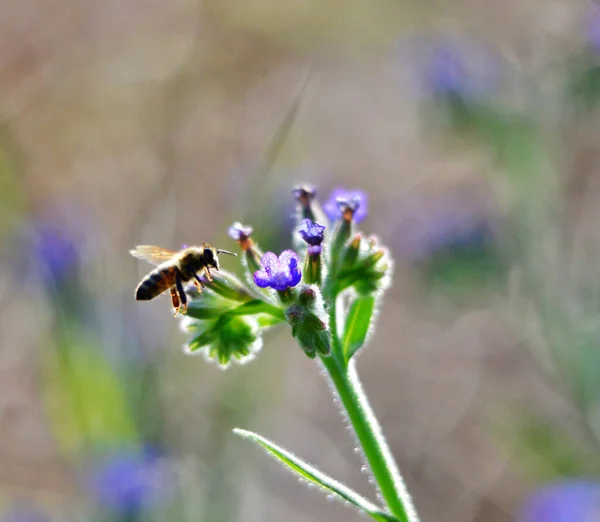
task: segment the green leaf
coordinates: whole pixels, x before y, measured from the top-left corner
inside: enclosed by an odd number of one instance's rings
[[[311,482],[328,492],[336,495],[340,497],[344,500],[352,504],[378,521],[399,522],[396,518],[389,514],[382,511],[375,505],[354,491],[323,473],[304,461],[259,435],[243,429],[236,428],[232,431],[240,436],[250,439],[260,445],[269,453],[301,477],[301,478]]]
[[[188,316],[200,320],[206,320],[218,318],[220,316],[231,308],[231,303],[228,301],[224,301],[219,303],[215,303],[211,301],[205,301],[201,298],[190,301],[186,314]]]
[[[353,302],[349,310],[346,320],[343,339],[343,353],[346,361],[349,361],[352,357],[365,343],[369,330],[373,313],[375,300],[373,295],[357,297]]]
[[[522,468],[537,480],[549,482],[563,479],[567,477],[596,476],[600,473],[600,462],[594,447],[581,438],[565,432],[564,427],[554,423],[540,416],[538,412],[528,408],[513,414],[511,418],[503,420],[494,427],[498,440],[505,444],[509,441],[511,450]]]
[[[44,355],[44,363],[42,367],[43,397],[44,405],[53,434],[62,450],[72,455],[85,448],[89,443],[101,446],[121,445],[138,441],[137,429],[127,402],[126,392],[120,379],[102,353],[102,348],[96,344],[94,340],[84,337],[78,338],[73,333],[73,338],[60,340],[56,350],[48,350]]]
[[[269,315],[258,315],[256,318],[258,325],[260,329],[264,329],[272,327],[280,324],[281,322],[279,319]]]
[[[254,299],[236,307],[228,311],[228,314],[233,315],[243,315],[266,314],[270,315],[276,318],[281,322],[285,321],[284,310],[259,299]]]
[[[206,346],[209,345],[215,341],[217,337],[217,334],[214,329],[213,325],[207,324],[207,329],[192,339],[187,345],[190,352],[193,352]]]

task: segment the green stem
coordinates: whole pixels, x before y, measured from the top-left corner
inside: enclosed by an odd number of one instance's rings
[[[405,486],[396,463],[378,422],[360,382],[353,359],[346,365],[343,357],[341,344],[337,332],[336,306],[331,309],[330,321],[333,343],[332,356],[320,358],[328,372],[350,421],[377,483],[381,494],[392,514],[401,522],[418,522],[418,518],[409,494]]]

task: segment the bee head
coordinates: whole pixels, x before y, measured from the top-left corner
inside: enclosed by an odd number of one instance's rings
[[[212,247],[205,247],[203,251],[203,255],[207,266],[219,270],[218,258],[216,249]]]

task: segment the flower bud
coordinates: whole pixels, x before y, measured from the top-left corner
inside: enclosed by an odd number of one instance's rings
[[[380,246],[376,237],[372,236],[366,241],[362,240],[358,255],[358,259],[351,265],[344,263],[342,268],[335,283],[335,289],[337,293],[351,286],[361,295],[365,295],[379,291],[387,287],[390,279],[392,267],[392,262],[387,248]]]
[[[250,276],[256,271],[260,269],[260,260],[263,255],[262,251],[258,248],[250,236],[254,232],[252,227],[243,225],[239,222],[235,222],[228,228],[228,235],[238,243],[243,251],[242,261],[247,273],[249,273],[249,281],[253,278]]]
[[[299,226],[301,221],[308,219],[313,222],[327,223],[326,215],[324,213],[316,199],[316,189],[313,185],[303,184],[295,187],[291,192],[298,203],[298,218]]]
[[[363,238],[361,233],[357,233],[345,247],[341,256],[340,271],[350,270],[355,264],[359,256],[361,245]]]
[[[306,311],[302,315],[302,320],[292,325],[292,334],[296,339],[300,346],[309,358],[315,358],[317,353],[323,356],[328,356],[331,351],[331,337],[325,322],[311,312]]]
[[[317,298],[318,288],[310,286],[305,286],[301,288],[298,296],[298,300],[301,305],[309,309],[313,306]]]
[[[304,241],[309,245],[306,253],[304,265],[303,279],[306,284],[315,284],[320,285],[322,280],[323,265],[322,252],[322,243],[324,239],[324,232],[326,227],[318,223],[313,223],[310,219],[305,219],[302,224],[298,232]]]
[[[304,285],[299,289],[298,302],[293,304],[286,310],[285,315],[288,322],[292,327],[292,334],[296,339],[301,347],[310,358],[314,358],[317,353],[324,356],[329,354],[331,350],[331,341],[327,321],[327,317],[319,288],[315,285],[309,286]]]

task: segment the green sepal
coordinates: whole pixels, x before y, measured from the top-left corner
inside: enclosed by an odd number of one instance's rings
[[[222,299],[209,297],[213,293],[206,290],[201,293],[202,297],[194,298],[189,301],[186,316],[203,321],[213,319],[218,317],[229,310],[236,303]]]
[[[190,352],[194,352],[214,342],[217,336],[217,332],[213,328],[211,323],[206,323],[207,329],[203,331],[198,335],[193,338],[187,345],[187,350]],[[199,327],[201,323],[196,323],[193,327]]]
[[[315,285],[299,285],[298,290],[298,301],[286,309],[285,316],[288,322],[292,327],[292,334],[303,350],[312,359],[318,354],[325,356],[329,355],[331,351],[331,336],[328,326],[328,317],[324,306],[324,302],[319,287]]]
[[[372,240],[371,243],[365,253],[361,253],[358,260],[353,267],[340,272],[337,279],[334,283],[335,292],[336,294],[352,286],[355,291],[362,295],[366,295],[374,293],[386,288],[388,284],[392,269],[392,262],[387,249],[380,247]]]
[[[322,273],[323,257],[321,253],[315,255],[311,255],[307,252],[305,257],[304,266],[302,274],[302,281],[306,284],[310,285],[313,284],[320,285],[322,280]]]
[[[256,320],[259,328],[264,329],[270,328],[277,325],[281,323],[281,320],[273,316],[261,314],[256,316]]]
[[[342,272],[350,270],[353,268],[358,259],[360,250],[363,242],[363,238],[362,234],[358,233],[347,243],[345,247],[341,257],[340,270]]]
[[[326,493],[335,495],[341,499],[351,504],[377,521],[386,522],[398,522],[397,518],[383,511],[377,506],[343,484],[330,477],[298,457],[275,444],[262,436],[246,430],[235,428],[233,432],[256,443],[264,449],[269,454],[291,470],[302,479],[316,485]]]
[[[255,319],[248,316],[225,313],[215,320],[204,324],[206,328],[201,334],[193,338],[187,345],[187,352],[194,352],[204,347],[206,351],[208,358],[214,360],[224,367],[228,366],[232,358],[242,361],[242,360],[251,356],[260,348],[261,342],[258,323]]]
[[[264,253],[254,244],[243,252],[243,258],[245,266],[250,275],[250,280],[252,280],[253,273],[261,269],[260,261]]]
[[[275,291],[276,295],[278,296],[281,303],[285,305],[289,305],[289,304],[294,302],[296,298],[296,292],[295,288],[290,287],[285,290],[279,290]]]
[[[315,358],[317,353],[324,356],[330,355],[331,349],[331,335],[328,329],[327,323],[320,317],[301,304],[295,303],[287,309],[285,313],[288,321],[292,328],[292,335],[309,358]]]
[[[348,311],[345,323],[342,344],[344,357],[347,362],[354,356],[356,352],[364,346],[371,328],[375,307],[375,297],[371,295],[357,297],[352,303]]]
[[[350,238],[352,234],[354,226],[354,222],[344,219],[338,221],[333,235],[331,240],[330,255],[330,271],[333,276],[338,273],[340,260],[346,243]]]
[[[250,301],[254,297],[246,285],[235,276],[225,271],[221,271],[212,274],[212,281],[208,281],[204,280],[205,285],[219,295],[228,299],[239,302],[243,302]]]
[[[292,327],[292,334],[304,352],[309,358],[313,359],[316,357],[317,353],[324,356],[330,355],[331,351],[331,338],[330,333],[326,330],[324,325],[321,324],[316,328],[309,330],[300,325],[296,325]]]
[[[231,315],[243,315],[266,314],[270,315],[279,322],[285,321],[285,314],[283,309],[259,299],[254,299],[227,311]]]

